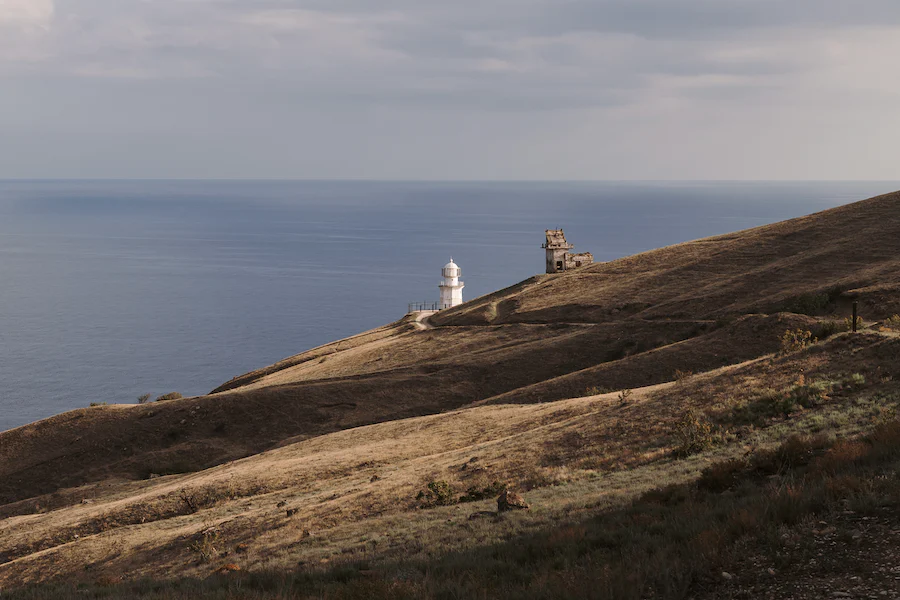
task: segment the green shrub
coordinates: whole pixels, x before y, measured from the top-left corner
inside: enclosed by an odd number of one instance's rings
[[[805,349],[811,345],[817,343],[818,339],[814,337],[811,331],[800,328],[795,330],[786,330],[782,336],[781,341],[781,353],[786,354]]]
[[[214,529],[209,529],[198,534],[189,544],[189,550],[198,556],[200,562],[207,563],[211,561],[218,556],[219,552],[217,548],[219,540],[218,532]]]
[[[808,464],[814,457],[823,454],[830,445],[828,437],[823,435],[808,437],[793,435],[777,448],[758,451],[751,459],[751,468],[759,474],[768,475],[779,473]]]
[[[108,406],[108,403],[106,402],[91,402],[90,405],[90,407],[95,407]]]
[[[787,392],[786,397],[786,401],[793,405],[798,405],[806,409],[812,408],[822,404],[828,400],[828,394],[831,390],[831,383],[826,381],[819,381],[808,384],[801,381]]]
[[[761,425],[766,421],[776,416],[785,416],[792,411],[792,406],[785,404],[785,394],[770,388],[758,391],[746,404],[735,407],[729,415],[725,416],[724,420],[737,425],[744,425],[748,424]]]
[[[808,293],[794,298],[788,302],[785,306],[786,311],[806,315],[815,315],[824,312],[829,306],[831,302],[829,295],[826,293]]]
[[[157,397],[156,402],[161,402],[182,399],[183,397],[182,393],[176,392],[170,392],[172,393],[165,394]]]
[[[473,502],[493,498],[499,495],[507,488],[506,484],[496,480],[487,486],[480,488],[476,486],[469,487],[465,495],[464,495],[459,498],[459,502],[463,503],[468,502]]]
[[[430,481],[427,485],[425,490],[419,492],[416,498],[421,507],[425,508],[437,506],[446,506],[455,504],[454,496],[452,488],[448,482],[444,481]]]
[[[891,317],[887,319],[883,322],[883,326],[888,329],[893,330],[900,330],[900,315],[895,314]]]
[[[682,458],[708,450],[721,441],[721,436],[714,431],[714,425],[693,411],[688,411],[681,420],[676,423],[674,432],[677,443],[674,453],[676,457]]]

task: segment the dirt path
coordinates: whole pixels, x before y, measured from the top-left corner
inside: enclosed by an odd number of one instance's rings
[[[419,330],[426,330],[435,329],[434,325],[430,324],[427,319],[438,311],[417,311],[416,316],[414,323]]]

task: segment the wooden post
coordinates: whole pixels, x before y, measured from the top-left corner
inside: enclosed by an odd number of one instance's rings
[[[852,305],[852,332],[857,332],[858,307],[858,301],[854,301]]]

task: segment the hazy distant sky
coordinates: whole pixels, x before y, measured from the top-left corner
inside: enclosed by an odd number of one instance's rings
[[[900,175],[900,0],[0,0],[0,177],[174,177],[468,179],[895,179]]]

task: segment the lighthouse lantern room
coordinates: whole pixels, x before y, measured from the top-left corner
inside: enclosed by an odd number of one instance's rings
[[[445,309],[454,307],[463,303],[463,289],[466,285],[458,279],[461,275],[461,271],[458,265],[451,258],[450,262],[442,268],[443,282],[439,285],[440,291],[440,309]]]

